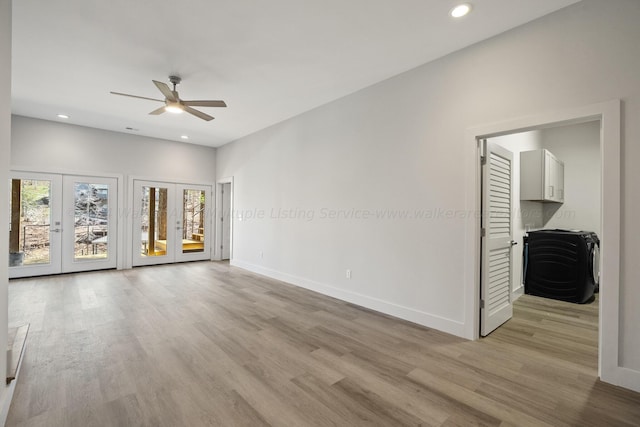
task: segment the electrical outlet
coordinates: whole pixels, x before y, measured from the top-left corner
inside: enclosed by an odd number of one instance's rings
[[[348,269],[346,271],[346,277],[347,279],[351,279],[351,271],[352,270]]]

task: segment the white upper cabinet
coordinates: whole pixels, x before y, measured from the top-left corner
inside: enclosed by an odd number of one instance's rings
[[[520,152],[520,199],[523,200],[564,203],[564,163],[555,157],[552,153],[545,149]]]

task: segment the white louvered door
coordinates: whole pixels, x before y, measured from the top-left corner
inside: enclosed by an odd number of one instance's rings
[[[512,171],[513,153],[498,145],[488,141],[485,150],[485,161],[483,165],[482,220],[483,235],[482,240],[481,306],[481,335],[486,336],[512,317],[513,309],[511,298],[512,247],[515,243],[512,238]]]

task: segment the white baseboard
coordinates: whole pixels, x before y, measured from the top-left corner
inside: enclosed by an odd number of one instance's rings
[[[512,291],[512,302],[514,302],[521,297],[524,293],[524,286],[521,285],[521,286]]]
[[[307,289],[335,298],[421,325],[426,327],[435,329],[464,338],[464,323],[434,315],[425,312],[354,292],[349,291],[301,277],[296,276],[236,259],[229,261],[231,265],[259,274]]]

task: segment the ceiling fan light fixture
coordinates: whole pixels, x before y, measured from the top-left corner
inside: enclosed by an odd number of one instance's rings
[[[465,16],[469,14],[472,8],[471,4],[466,3],[455,6],[450,12],[450,16],[454,18],[460,18]]]
[[[184,111],[184,107],[179,103],[168,103],[165,107],[165,111],[171,113],[175,114],[179,114],[183,112]]]

